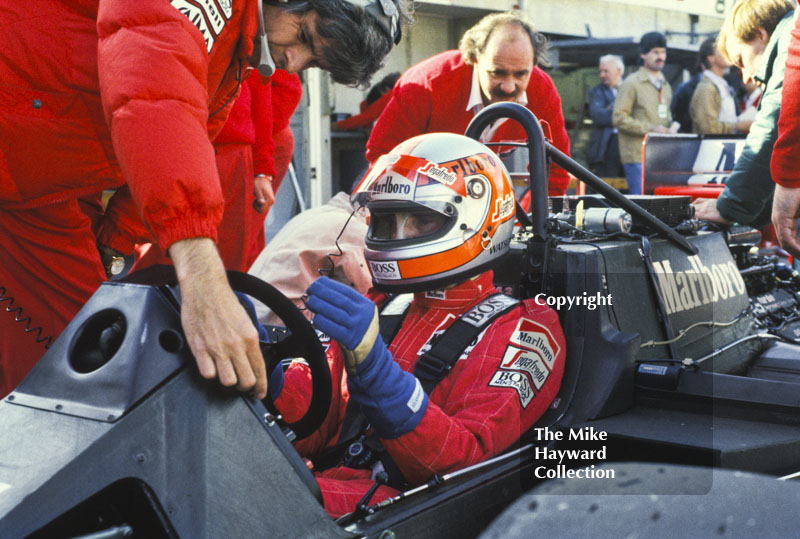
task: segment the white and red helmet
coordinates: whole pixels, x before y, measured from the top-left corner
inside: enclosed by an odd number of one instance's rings
[[[447,133],[432,133],[418,136],[403,142],[378,160],[354,193],[354,199],[367,206],[371,216],[365,252],[375,286],[389,292],[407,292],[433,289],[455,284],[486,270],[491,263],[508,252],[514,226],[515,198],[509,174],[497,155],[481,143],[462,135]]]

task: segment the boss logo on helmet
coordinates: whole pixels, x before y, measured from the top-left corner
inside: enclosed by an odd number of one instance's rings
[[[450,186],[457,180],[458,175],[446,169],[439,167],[432,163],[429,163],[420,168],[416,171],[440,182]]]
[[[411,183],[403,178],[399,178],[388,174],[386,177],[379,180],[374,184],[371,190],[373,195],[393,195],[410,196],[413,190]]]
[[[369,261],[370,269],[374,277],[380,279],[400,279],[401,277],[397,263],[394,261],[383,261],[379,262],[373,261]]]

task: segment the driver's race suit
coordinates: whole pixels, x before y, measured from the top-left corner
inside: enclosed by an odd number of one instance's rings
[[[556,313],[550,308],[531,299],[520,303],[488,325],[462,353],[454,367],[432,391],[426,411],[417,427],[395,439],[381,439],[382,444],[410,486],[422,484],[437,474],[448,473],[482,461],[498,454],[516,442],[546,411],[558,392],[564,367],[565,341]],[[497,292],[492,283],[492,271],[445,290],[416,293],[400,329],[389,347],[395,361],[406,371],[413,373],[417,360],[453,322],[486,297]],[[295,446],[302,455],[312,459],[337,444],[348,398],[343,355],[339,346],[332,342],[326,347],[333,383],[333,396],[330,410],[321,428]],[[371,469],[353,469],[341,466],[315,472],[327,510],[333,518],[351,512],[373,483]],[[305,411],[310,398],[311,386],[308,367],[295,361],[286,372],[284,388],[275,403],[287,421],[296,421]],[[398,494],[394,488],[380,486],[370,504]]]

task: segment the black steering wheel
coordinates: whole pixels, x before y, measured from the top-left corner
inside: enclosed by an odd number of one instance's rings
[[[307,437],[319,428],[327,415],[331,401],[331,375],[325,353],[313,327],[292,302],[273,286],[250,274],[229,270],[226,275],[233,290],[243,293],[262,303],[269,308],[284,322],[288,335],[276,343],[262,344],[262,353],[266,362],[268,375],[275,368],[282,368],[278,364],[281,360],[289,358],[303,358],[309,366],[312,377],[312,395],[308,410],[297,422],[285,424],[294,431],[297,440]],[[173,266],[152,266],[126,276],[122,281],[139,284],[158,285],[172,285],[178,283]],[[263,401],[266,407],[275,414],[275,406],[268,395]]]
[[[233,290],[246,294],[259,301],[269,308],[283,321],[288,332],[287,336],[276,343],[262,344],[262,352],[267,365],[267,372],[271,373],[274,368],[282,368],[278,364],[281,360],[289,358],[302,358],[308,363],[312,376],[312,395],[308,410],[297,422],[287,424],[295,433],[298,440],[307,437],[320,427],[328,412],[331,401],[331,376],[325,352],[313,327],[297,308],[292,301],[271,285],[252,275],[235,271],[228,271],[228,278]],[[269,394],[264,400],[265,406],[275,413],[275,407]]]

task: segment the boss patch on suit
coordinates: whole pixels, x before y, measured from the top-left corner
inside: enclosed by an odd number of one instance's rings
[[[220,0],[218,3],[213,0],[171,0],[171,4],[189,19],[192,24],[198,28],[202,35],[206,44],[207,52],[210,53],[217,38],[224,28],[232,13],[232,4],[231,0]]]
[[[520,403],[525,409],[534,397],[534,391],[527,375],[522,372],[498,370],[493,376],[488,385],[493,387],[504,388],[513,388],[518,394]]]

